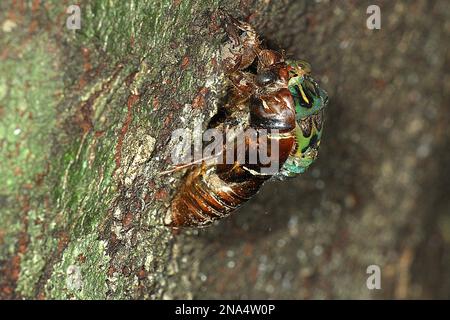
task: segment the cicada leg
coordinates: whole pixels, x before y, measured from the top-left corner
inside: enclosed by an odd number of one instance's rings
[[[254,61],[260,49],[260,42],[253,27],[246,23],[236,19],[223,10],[219,10],[219,16],[224,24],[224,28],[230,40],[230,42],[224,45],[222,51],[222,66],[227,73],[248,68]]]

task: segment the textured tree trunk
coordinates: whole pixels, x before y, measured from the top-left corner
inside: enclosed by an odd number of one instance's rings
[[[450,10],[448,1],[380,1],[382,20],[381,30],[366,29],[368,1],[222,1],[215,0],[105,1],[81,1],[81,30],[68,30],[66,25],[68,1],[1,1],[0,6],[0,285],[0,298],[152,299],[191,298],[412,298],[449,297],[450,280],[449,160],[449,63],[448,46]],[[252,23],[270,47],[285,49],[287,55],[311,61],[314,74],[331,96],[320,158],[309,172],[294,180],[267,184],[249,204],[230,218],[204,230],[186,230],[176,234],[163,225],[163,219],[184,173],[159,174],[170,168],[171,132],[180,128],[193,128],[197,122],[204,126],[214,113],[224,82],[217,66],[217,51],[225,36],[212,14],[219,6]],[[382,290],[368,290],[366,268],[374,263],[382,269]]]

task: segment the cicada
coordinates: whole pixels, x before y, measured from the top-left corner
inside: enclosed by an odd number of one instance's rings
[[[258,161],[254,163],[247,163],[235,157],[231,163],[223,163],[211,164],[205,161],[189,168],[183,182],[172,203],[165,224],[174,227],[202,227],[226,216],[241,206],[256,194],[264,183],[270,179],[292,178],[306,171],[317,157],[323,129],[324,109],[328,103],[328,95],[311,76],[311,67],[306,61],[286,60],[283,54],[263,47],[253,27],[247,23],[237,20],[225,13],[221,13],[229,39],[223,47],[221,64],[228,80],[228,93],[221,111],[222,116],[212,122],[210,126],[226,132],[236,125],[257,132],[257,138],[247,138],[242,142],[246,154],[262,146],[260,135],[264,137],[269,148],[276,144],[278,148],[276,158],[272,158],[269,164]],[[263,169],[275,165],[279,167],[278,172],[268,172]],[[229,153],[224,144],[223,154]]]

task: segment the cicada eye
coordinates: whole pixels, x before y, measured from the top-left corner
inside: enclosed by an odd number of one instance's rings
[[[275,82],[277,78],[276,74],[270,71],[264,70],[257,74],[256,79],[255,79],[257,84],[260,86],[264,86],[269,84]]]
[[[302,60],[298,60],[300,61],[297,61],[297,65],[299,69],[304,70],[302,71],[306,74],[310,74],[311,72],[311,65],[307,62]]]

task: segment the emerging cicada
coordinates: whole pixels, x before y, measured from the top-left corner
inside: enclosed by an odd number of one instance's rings
[[[270,166],[277,165],[279,171],[267,173],[263,170],[268,166],[259,160],[254,163],[243,163],[235,154],[232,163],[209,164],[205,161],[190,168],[187,173],[183,184],[172,202],[166,223],[174,227],[201,227],[226,216],[254,196],[265,182],[273,177],[281,179],[295,176],[305,171],[317,157],[323,126],[323,110],[329,101],[327,95],[310,75],[310,66],[307,62],[285,60],[282,54],[262,47],[254,30],[249,24],[239,21],[224,13],[221,13],[227,33],[230,39],[224,46],[222,53],[222,65],[229,81],[229,90],[227,101],[220,111],[221,116],[211,122],[210,126],[225,132],[237,126],[254,130],[258,133],[258,138],[247,138],[243,140],[245,154],[262,146],[260,135],[264,137],[270,154],[270,147],[277,144],[276,158],[271,160]],[[229,153],[224,144],[223,154]]]

